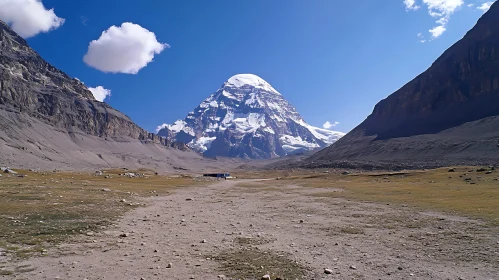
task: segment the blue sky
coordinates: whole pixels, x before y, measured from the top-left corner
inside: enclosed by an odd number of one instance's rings
[[[107,103],[125,113],[141,126],[152,132],[160,124],[182,119],[204,99],[219,88],[221,84],[234,74],[253,73],[266,80],[294,105],[308,123],[319,127],[327,121],[340,123],[333,130],[347,132],[366,118],[378,101],[386,97],[426,69],[447,48],[462,37],[477,21],[491,1],[473,0],[389,0],[385,1],[359,0],[354,3],[349,0],[237,0],[192,1],[144,0],[105,0],[42,0],[44,9],[53,9],[51,22],[32,22],[35,31],[23,33],[30,45],[46,60],[69,75],[78,78],[90,87],[100,86],[111,91],[111,96],[105,99]],[[95,69],[105,67],[106,60],[98,56],[88,65],[83,58],[89,50],[89,43],[114,25],[119,27],[126,22],[131,22],[146,30],[144,41],[150,40],[153,32],[157,40],[148,46],[156,52],[153,60],[144,67],[139,63],[125,71],[136,74],[108,73]],[[14,24],[28,17],[30,13],[8,14],[0,12],[0,18]],[[0,4],[14,1],[29,4],[40,0],[0,0]],[[118,72],[123,65],[115,65],[103,70]],[[428,30],[438,30],[436,36]]]

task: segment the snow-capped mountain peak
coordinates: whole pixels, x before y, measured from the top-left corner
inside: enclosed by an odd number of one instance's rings
[[[261,89],[266,91],[270,93],[281,94],[276,90],[268,83],[264,80],[258,76],[253,74],[238,74],[233,76],[227,80],[224,84],[224,86],[237,88],[241,88],[248,87]]]
[[[209,156],[224,156],[254,158],[267,158],[286,155],[307,150],[322,148],[334,142],[345,134],[315,127],[306,123],[293,106],[286,101],[281,94],[262,78],[252,74],[240,74],[232,77],[223,84],[219,89],[205,100],[183,120],[178,120],[173,125],[164,124],[158,127],[158,134],[179,141],[187,143],[192,148]]]

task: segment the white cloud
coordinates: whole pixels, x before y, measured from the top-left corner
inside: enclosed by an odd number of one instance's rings
[[[32,37],[42,32],[47,32],[62,26],[65,20],[55,14],[54,9],[47,10],[40,0],[0,0],[0,19],[10,25],[12,29],[22,37],[27,38]]]
[[[323,124],[323,128],[325,129],[329,129],[338,125],[340,123],[336,121],[333,123],[332,123],[328,121],[327,121]]]
[[[439,37],[447,30],[446,26],[450,19],[451,15],[455,13],[460,7],[464,5],[464,0],[422,0],[423,5],[426,5],[429,15],[434,18],[437,18],[436,23],[438,25],[429,30],[433,40]],[[404,5],[405,3],[407,9],[412,10],[416,10],[408,8],[410,3],[410,7],[416,6],[415,0],[404,0]],[[418,35],[419,39],[422,37]]]
[[[155,55],[160,53],[170,45],[158,42],[154,33],[134,23],[126,22],[119,27],[112,26],[107,30],[102,33],[99,39],[90,42],[87,52],[83,59],[85,63],[92,67],[104,72],[136,74],[149,63],[152,61]]]
[[[157,133],[164,128],[168,127],[168,124],[165,123],[161,125],[156,128],[156,133]]]
[[[421,7],[415,4],[415,0],[404,0],[404,5],[405,5],[407,10],[417,10]]]
[[[88,88],[92,93],[95,99],[101,102],[103,102],[107,97],[111,96],[111,90],[105,88],[101,86],[98,86],[94,88],[90,87]]]
[[[441,36],[446,30],[447,29],[443,26],[437,26],[429,30],[429,31],[432,35],[433,38],[437,38]]]
[[[483,11],[484,13],[487,12],[495,1],[489,1],[491,2],[486,2],[481,5],[477,7],[477,9]]]

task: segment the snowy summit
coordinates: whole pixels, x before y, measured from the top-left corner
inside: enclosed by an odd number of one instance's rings
[[[306,123],[296,110],[281,94],[262,78],[252,74],[238,74],[229,79],[214,93],[207,98],[192,112],[183,120],[179,120],[170,125],[164,124],[158,127],[158,134],[173,140],[187,143],[191,148],[208,156],[221,156],[251,158],[272,158],[326,147],[342,137],[345,133],[314,127]]]

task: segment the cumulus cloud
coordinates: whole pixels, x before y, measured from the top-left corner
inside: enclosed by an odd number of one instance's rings
[[[103,72],[136,74],[149,63],[152,61],[155,55],[160,53],[170,45],[158,42],[154,33],[144,28],[137,24],[126,22],[119,27],[112,26],[101,34],[99,39],[90,42],[87,52],[83,59],[86,64]]]
[[[157,133],[161,130],[168,127],[168,124],[164,123],[165,124],[159,125],[156,129],[156,133]]]
[[[415,0],[404,0],[404,5],[405,5],[407,10],[417,10],[421,7],[416,5]]]
[[[41,1],[42,0],[0,0],[0,19],[10,25],[12,29],[22,37],[27,38],[32,37],[42,32],[47,32],[62,26],[65,20],[55,14],[54,9],[46,9]]]
[[[480,10],[485,13],[486,12],[487,12],[495,1],[489,1],[491,2],[486,2],[477,7],[478,10]]]
[[[333,123],[329,122],[331,121],[327,121],[323,124],[323,128],[325,129],[329,129],[338,125],[340,123],[336,121]]]
[[[88,88],[92,93],[95,99],[101,102],[103,102],[107,97],[111,96],[111,90],[105,88],[101,86],[98,86],[94,88],[90,87]]]
[[[460,7],[464,5],[464,0],[422,0],[422,5],[426,6],[430,16],[437,19],[435,24],[438,24],[429,30],[428,30],[433,40],[441,36],[447,29],[446,27],[451,17]],[[416,3],[415,0],[403,0],[407,10],[418,10],[411,7],[416,7]],[[421,38],[423,37],[417,36]]]
[[[437,26],[429,30],[429,31],[432,35],[433,38],[437,38],[441,36],[446,30],[446,28],[442,25],[438,26]]]

